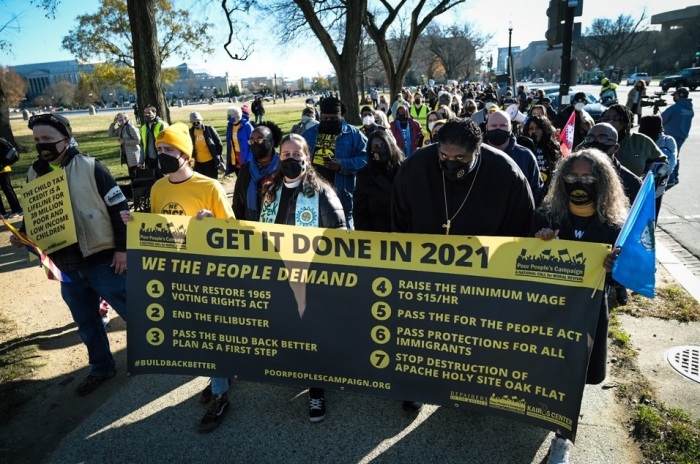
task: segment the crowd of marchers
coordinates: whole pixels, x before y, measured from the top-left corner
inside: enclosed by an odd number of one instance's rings
[[[596,124],[585,110],[586,94],[574,94],[569,105],[556,112],[546,95],[485,84],[459,86],[421,87],[414,91],[405,90],[388,100],[374,89],[360,104],[360,127],[347,123],[347,106],[334,95],[306,99],[299,122],[285,135],[275,123],[265,120],[261,102],[256,103],[253,122],[247,105],[228,107],[224,138],[195,111],[186,123],[164,123],[150,104],[143,109],[140,128],[120,112],[109,126],[108,134],[116,139],[133,179],[146,171],[153,181],[148,194],[151,214],[177,211],[200,220],[212,217],[311,227],[402,233],[519,237],[573,240],[614,244],[644,177],[650,171],[656,180],[657,215],[665,190],[679,182],[680,151],[689,133],[693,112],[688,89],[679,87],[673,95],[674,103],[660,115],[641,116],[642,85],[625,105],[611,104]],[[128,322],[126,304],[126,226],[132,219],[129,200],[106,168],[79,148],[69,120],[60,115],[42,114],[29,118],[38,156],[27,175],[29,181],[58,169],[65,170],[74,213],[78,242],[49,256],[68,280],[61,282],[61,294],[78,327],[78,332],[87,349],[90,373],[76,388],[79,395],[89,394],[117,373],[99,308],[103,298]],[[213,377],[200,396],[208,408],[197,426],[200,433],[216,430],[229,409],[230,379]],[[599,384],[606,376],[608,300],[603,297],[586,373],[587,383]],[[319,422],[326,417],[328,402],[325,390],[312,384],[308,391],[310,421]],[[547,462],[567,462],[572,443],[558,434],[553,437]],[[9,166],[1,166],[0,183],[16,215],[19,207],[6,181]],[[627,290],[608,277],[606,287],[622,305],[627,302]],[[228,199],[218,176],[236,176],[232,202]],[[562,150],[560,131],[573,130],[573,151]],[[424,405],[407,398],[401,405],[407,413],[418,413]],[[613,250],[603,265],[609,273],[619,250]],[[1,159],[13,148],[3,141]],[[18,248],[24,245],[13,235],[10,242]]]

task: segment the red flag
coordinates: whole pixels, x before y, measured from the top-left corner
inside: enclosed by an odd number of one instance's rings
[[[572,112],[566,124],[559,134],[559,138],[561,146],[562,155],[566,157],[570,155],[573,148],[573,144],[575,125],[575,111]]]

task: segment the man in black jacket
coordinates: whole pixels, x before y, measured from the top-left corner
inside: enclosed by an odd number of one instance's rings
[[[190,136],[194,148],[193,155],[195,162],[194,171],[202,174],[217,180],[218,170],[218,166],[223,165],[222,154],[223,146],[220,137],[214,128],[203,124],[202,116],[197,112],[190,113],[190,122],[193,124],[189,131]]]
[[[126,321],[126,227],[121,219],[120,211],[128,209],[127,200],[109,171],[97,160],[80,152],[75,146],[70,123],[64,116],[47,113],[31,117],[29,123],[39,156],[26,174],[29,182],[59,170],[64,170],[72,211],[56,221],[65,221],[62,226],[75,228],[77,238],[67,240],[65,246],[49,252],[49,256],[61,273],[61,294],[78,328],[77,332],[87,349],[91,367],[88,376],[76,386],[78,395],[87,395],[116,374],[116,365],[99,311],[99,301],[102,296]],[[32,208],[25,211],[25,219],[33,223],[44,214],[41,209]],[[61,203],[57,202],[63,195],[50,197],[47,193],[45,201],[52,200],[45,207],[54,211]],[[41,239],[34,230],[26,230],[23,223],[20,229],[35,241]],[[12,246],[22,249],[23,243],[14,235],[9,238]]]
[[[618,134],[614,127],[607,123],[598,123],[592,127],[583,141],[576,149],[587,148],[595,148],[600,150],[607,154],[621,181],[630,204],[633,203],[642,185],[642,179],[623,166],[615,156],[620,146],[618,142]]]

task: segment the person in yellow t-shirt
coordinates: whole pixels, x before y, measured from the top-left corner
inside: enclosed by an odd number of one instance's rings
[[[10,166],[3,163],[7,154],[11,152],[15,152],[15,148],[10,143],[4,139],[0,137],[0,188],[5,195],[9,205],[9,215],[0,197],[0,214],[7,219],[23,215],[23,212],[17,197],[11,183],[11,178],[10,174],[11,170]]]
[[[192,155],[195,161],[194,167],[194,171],[217,180],[219,166],[223,166],[222,154],[223,150],[222,142],[216,130],[211,126],[203,124],[202,116],[197,112],[190,113],[190,121],[192,126],[189,130],[190,137],[193,143],[193,151]]]
[[[150,197],[152,213],[161,214],[177,214],[191,216],[201,219],[205,217],[234,218],[231,202],[227,200],[225,190],[219,182],[194,171],[193,167],[194,161],[192,154],[194,148],[186,124],[176,123],[163,130],[159,135],[156,141],[159,165],[165,177],[158,180],[152,187]],[[227,396],[229,385],[229,378],[211,378],[211,382],[202,394],[202,398],[210,404],[197,429],[202,433],[210,432],[217,428],[228,409],[229,403]],[[126,223],[134,220],[129,211],[121,211],[122,221]]]

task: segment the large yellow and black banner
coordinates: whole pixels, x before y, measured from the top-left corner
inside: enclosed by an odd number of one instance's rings
[[[216,219],[136,213],[128,228],[128,361],[130,373],[191,374],[335,389],[398,399],[419,401],[498,414],[575,437],[589,351],[593,339],[602,296],[603,261],[608,252],[606,245],[532,239],[351,232]]]

